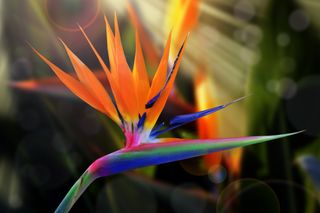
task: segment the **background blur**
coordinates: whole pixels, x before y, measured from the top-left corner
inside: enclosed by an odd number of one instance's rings
[[[199,4],[199,21],[191,33],[175,88],[184,104],[180,106],[182,111],[195,105],[197,95],[194,80],[199,68],[205,70],[206,78],[210,85],[210,96],[215,106],[245,95],[251,95],[244,100],[218,113],[217,137],[229,137],[285,133],[307,129],[303,134],[285,139],[245,148],[239,160],[239,172],[226,167],[226,161],[208,170],[201,167],[201,158],[146,168],[98,180],[86,191],[73,208],[72,212],[242,212],[320,212],[320,52],[320,3],[316,0],[202,0]],[[71,186],[93,160],[122,146],[123,137],[118,127],[107,118],[79,100],[53,78],[53,73],[31,50],[29,43],[65,70],[73,71],[57,38],[62,38],[81,59],[93,70],[101,69],[77,25],[81,25],[102,55],[106,59],[106,50],[104,14],[111,20],[116,10],[118,16],[128,62],[131,67],[134,57],[134,31],[126,6],[126,1],[114,0],[35,0],[31,1],[1,0],[0,5],[0,212],[53,212]],[[165,22],[170,1],[132,0],[146,30],[156,49],[161,52],[168,33]],[[196,126],[191,124],[172,133],[188,137],[197,137]],[[10,81],[32,81],[29,91],[10,87]],[[166,111],[172,114],[178,113],[169,107]],[[150,76],[154,72],[150,64]]]

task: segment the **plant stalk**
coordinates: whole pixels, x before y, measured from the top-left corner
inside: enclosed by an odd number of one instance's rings
[[[72,207],[82,194],[87,188],[97,177],[94,175],[89,173],[87,169],[82,175],[75,183],[71,188],[62,201],[55,211],[55,213],[65,213],[69,212]]]

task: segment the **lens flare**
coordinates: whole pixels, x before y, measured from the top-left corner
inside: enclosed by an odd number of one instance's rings
[[[63,31],[74,32],[81,31],[76,24],[80,24],[84,29],[88,27],[93,24],[96,20],[100,12],[101,8],[101,0],[93,0],[95,1],[87,0],[45,0],[45,9],[49,20],[54,26]]]

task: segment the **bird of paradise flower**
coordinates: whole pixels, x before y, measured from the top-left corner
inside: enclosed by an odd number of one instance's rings
[[[155,165],[185,159],[223,150],[255,144],[295,134],[295,133],[266,136],[256,136],[237,138],[209,139],[195,139],[191,140],[180,138],[157,138],[161,134],[204,116],[213,113],[226,107],[238,100],[209,109],[194,113],[176,116],[165,122],[156,125],[157,120],[164,107],[175,80],[186,44],[187,38],[183,41],[172,66],[168,66],[168,60],[171,42],[171,34],[166,43],[161,60],[151,84],[149,82],[144,59],[138,33],[136,33],[136,49],[133,70],[128,66],[122,46],[117,18],[115,16],[114,23],[115,32],[112,31],[106,18],[107,47],[110,65],[109,69],[81,27],[82,32],[100,63],[111,87],[112,94],[108,94],[100,82],[85,64],[62,42],[64,46],[78,78],[76,79],[52,63],[44,56],[34,49],[37,54],[44,60],[62,82],[76,95],[95,109],[105,114],[120,126],[125,136],[125,145],[122,149],[101,157],[94,161],[72,187],[60,204],[55,212],[68,212],[87,187],[97,178],[112,175],[132,169],[151,165]]]

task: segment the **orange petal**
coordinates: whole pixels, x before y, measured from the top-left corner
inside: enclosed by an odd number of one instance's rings
[[[80,81],[84,84],[93,96],[95,96],[98,101],[102,104],[106,111],[109,117],[111,118],[118,123],[120,121],[118,117],[116,109],[110,97],[101,83],[95,76],[91,71],[73,52],[62,42],[66,51],[75,70],[78,76]]]
[[[150,88],[150,85],[148,76],[142,51],[140,43],[139,36],[138,32],[136,32],[136,45],[135,58],[133,72],[133,76],[136,90],[137,98],[138,98],[139,110],[140,115],[142,115],[145,111],[145,103],[147,102],[148,92]]]
[[[64,84],[67,87],[77,96],[94,108],[104,113],[106,113],[106,111],[102,104],[89,92],[85,85],[75,79],[68,74],[52,63],[45,57],[36,50],[32,48],[40,57],[54,72],[57,76]]]
[[[182,48],[179,57],[175,60],[177,60],[171,77],[167,85],[164,89],[158,100],[155,103],[147,112],[146,122],[146,127],[151,129],[153,127],[162,111],[164,107],[172,88],[178,71],[181,61],[185,48],[187,40],[187,38],[186,38],[182,46]]]
[[[116,64],[116,59],[115,46],[114,35],[111,29],[107,19],[105,15],[106,30],[107,43],[107,47],[110,66],[111,67],[111,71],[116,72],[117,67]]]
[[[124,75],[129,78],[130,75],[131,77],[131,71],[128,65],[122,45],[120,32],[117,17],[115,13],[114,20],[114,26],[115,32],[114,36],[115,48],[117,62],[119,75]]]
[[[133,76],[131,70],[128,65],[126,59],[123,49],[121,41],[120,33],[117,18],[115,13],[114,21],[115,35],[115,47],[117,63],[118,81],[121,86],[122,97],[123,97],[128,107],[129,111],[132,121],[134,121],[138,119],[138,115],[139,111],[138,110],[137,97],[136,90],[132,88],[134,88]]]
[[[90,46],[94,52],[100,63],[106,75],[111,88],[113,94],[117,104],[117,106],[121,114],[125,120],[130,119],[126,116],[128,111],[125,103],[120,92],[120,91],[117,80],[115,75],[111,75],[110,71],[95,48],[92,44],[91,42],[82,28],[80,26],[80,29],[85,37]],[[108,42],[109,54],[109,58],[114,61],[113,62],[114,69],[114,73],[116,73],[114,53],[115,52],[114,45],[114,40],[113,35],[106,19],[107,31],[107,38],[109,38]]]
[[[116,54],[115,49],[114,36],[107,19],[105,16],[106,31],[107,45],[109,61],[111,68],[111,76],[110,73],[107,73],[108,79],[109,77],[109,82],[112,89],[113,93],[115,99],[119,110],[121,114],[125,120],[129,120],[128,109],[120,91],[118,83],[118,78],[116,62]]]
[[[121,77],[118,72],[118,65],[117,67],[118,62],[117,53],[116,55],[115,37],[112,31],[108,22],[107,18],[105,16],[106,29],[107,43],[108,49],[109,63],[110,61],[111,71],[110,84],[120,112],[124,119],[128,121],[128,120],[132,119],[130,111],[130,107],[126,101],[125,99],[127,94],[126,95],[126,90],[121,88],[122,84],[120,84],[119,78]],[[132,88],[128,89],[132,91]]]

